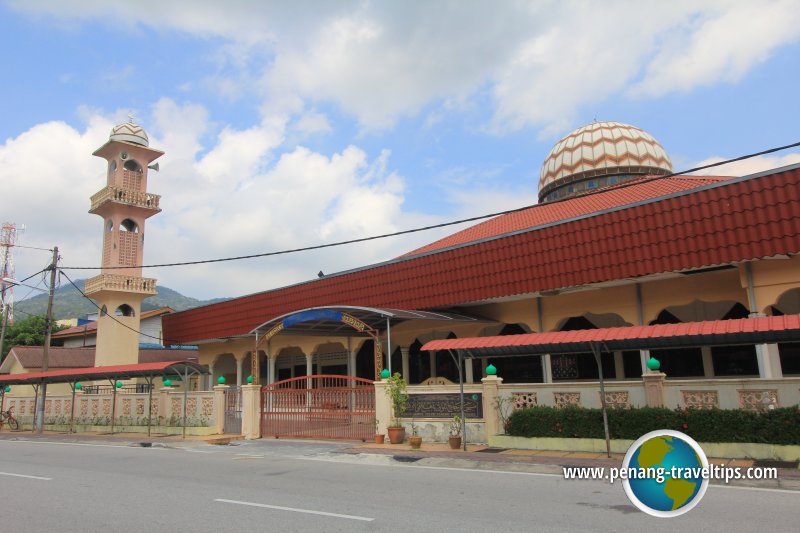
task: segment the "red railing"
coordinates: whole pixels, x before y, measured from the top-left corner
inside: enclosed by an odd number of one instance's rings
[[[375,396],[373,381],[349,376],[314,375],[287,379],[262,388],[261,436],[358,440],[369,440],[374,436]]]

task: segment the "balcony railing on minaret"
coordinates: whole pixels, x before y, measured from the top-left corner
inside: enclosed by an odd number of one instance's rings
[[[156,287],[156,279],[133,276],[113,274],[101,274],[87,280],[85,286],[85,293],[88,295],[102,291],[119,291],[143,294],[153,295],[157,294]]]
[[[107,202],[114,202],[160,212],[159,205],[160,195],[114,186],[108,186],[96,193],[91,198],[91,205],[90,212],[94,211]]]

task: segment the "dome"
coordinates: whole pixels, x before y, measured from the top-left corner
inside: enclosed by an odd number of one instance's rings
[[[147,134],[142,127],[131,122],[127,122],[116,126],[112,129],[109,140],[114,141],[122,141],[148,147],[149,141]]]
[[[558,141],[545,160],[541,168],[539,183],[539,200],[546,201],[569,196],[597,188],[615,184],[645,175],[664,175],[673,172],[669,157],[661,145],[650,135],[637,127],[617,122],[593,122],[574,131]]]

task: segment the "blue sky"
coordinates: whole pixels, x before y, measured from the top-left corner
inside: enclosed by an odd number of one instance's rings
[[[165,151],[161,172],[150,178],[150,191],[162,195],[162,213],[147,221],[147,264],[248,254],[367,236],[535,203],[539,166],[559,138],[594,119],[631,123],[651,133],[668,150],[676,169],[798,141],[800,49],[800,3],[793,1],[626,2],[388,2],[267,2],[251,0],[212,1],[0,0],[0,66],[5,74],[0,93],[0,179],[4,185],[0,219],[26,225],[22,244],[61,247],[64,266],[99,265],[101,220],[87,213],[89,196],[103,187],[104,164],[90,153],[106,141],[109,130],[132,110],[151,138],[151,145]],[[144,274],[188,295],[203,298],[240,295],[313,278],[318,270],[332,272],[388,259],[444,235],[439,231],[325,251],[203,267],[149,270]],[[800,161],[798,150],[719,169],[719,174],[741,174]],[[45,266],[46,253],[20,249],[15,257],[18,278]]]

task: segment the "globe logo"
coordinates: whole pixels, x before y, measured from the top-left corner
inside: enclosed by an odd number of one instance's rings
[[[706,455],[696,441],[681,432],[670,430],[657,430],[644,435],[634,442],[625,455],[622,467],[628,472],[627,478],[623,480],[623,486],[628,497],[634,505],[644,512],[656,517],[673,517],[686,513],[697,505],[704,495],[709,483],[708,475],[702,473],[708,471],[708,461]]]

